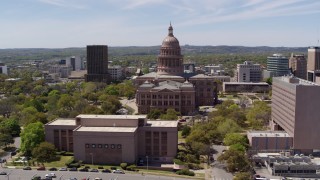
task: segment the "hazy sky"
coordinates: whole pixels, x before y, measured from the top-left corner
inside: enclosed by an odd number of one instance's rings
[[[0,0],[0,48],[49,48],[82,47],[91,44],[106,44],[110,46],[139,46],[160,45],[167,32],[168,27],[171,20],[174,30],[174,34],[179,40],[181,45],[218,45],[271,46],[309,46],[318,45],[320,23],[320,0]]]

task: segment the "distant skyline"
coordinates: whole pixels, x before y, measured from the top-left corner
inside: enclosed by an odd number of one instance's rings
[[[319,46],[320,32],[320,0],[196,0],[77,0],[2,0],[0,4],[0,48],[52,48],[83,47],[94,44],[104,44],[110,46],[149,46],[160,45],[167,32],[170,21],[174,29],[174,34],[178,39],[181,45],[211,45],[270,46],[276,47],[281,46],[296,47]]]

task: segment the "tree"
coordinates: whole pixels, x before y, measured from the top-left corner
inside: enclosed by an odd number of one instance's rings
[[[218,161],[222,162],[227,163],[227,168],[229,172],[237,172],[235,171],[245,172],[249,170],[250,170],[250,163],[244,152],[231,149],[230,149],[226,151],[218,157]]]
[[[266,79],[265,82],[266,82],[270,85],[272,85],[272,81],[273,81],[272,77],[270,77]]]
[[[255,125],[256,124],[260,124],[261,126],[266,125],[267,125],[271,117],[271,109],[269,105],[268,107],[268,104],[262,101],[257,101],[253,103],[253,107],[249,110],[246,116],[251,126]],[[261,127],[257,127],[255,128],[261,129]]]
[[[19,123],[16,119],[12,118],[8,119],[6,119],[1,122],[0,125],[0,132],[6,134],[10,134],[14,137],[19,136],[21,130],[20,127]]]
[[[234,178],[234,180],[247,180],[252,179],[251,174],[248,172],[239,172],[238,174],[237,172]]]
[[[118,100],[116,96],[109,96],[107,100],[106,101],[102,103],[101,108],[106,114],[115,114],[121,107],[122,106],[120,101]]]
[[[190,133],[191,131],[191,127],[187,126],[184,126],[182,130],[181,134],[183,137],[187,137]]]
[[[29,155],[31,155],[32,150],[45,140],[44,128],[42,123],[40,122],[34,122],[36,123],[31,123],[26,126],[23,130],[20,135],[21,137],[21,150],[24,154]]]
[[[8,134],[0,133],[0,146],[4,146],[7,147],[7,145],[14,143],[14,140],[12,136],[10,135],[12,134]]]
[[[223,139],[224,138],[226,134],[230,133],[234,133],[242,131],[241,130],[241,128],[234,120],[230,119],[224,119],[226,120],[222,122],[218,125],[217,130],[219,133],[222,141]]]
[[[42,162],[48,162],[52,161],[55,157],[56,149],[54,145],[50,143],[46,142],[41,142],[39,145],[34,148],[33,147],[32,153],[32,157],[36,159],[37,161]]]
[[[11,114],[14,109],[14,104],[13,106],[12,98],[8,98],[10,99],[6,99],[0,100],[0,114],[4,116],[2,117],[6,117],[9,118]]]
[[[166,114],[164,114],[160,115],[160,119],[167,120],[176,120],[178,119],[178,115],[180,115],[180,113],[171,108],[169,108],[168,110],[167,108]]]
[[[230,133],[226,135],[223,141],[223,142],[226,146],[230,146],[236,144],[240,144],[244,146],[247,146],[248,145],[247,140],[248,139],[244,138],[246,137],[238,133]]]
[[[157,109],[151,109],[149,113],[147,114],[147,118],[150,119],[154,119],[154,120],[159,118],[161,116],[162,112],[161,110]]]
[[[73,97],[67,94],[62,94],[59,100],[58,101],[58,107],[65,110],[69,111],[73,109],[74,101],[74,99],[72,98]]]

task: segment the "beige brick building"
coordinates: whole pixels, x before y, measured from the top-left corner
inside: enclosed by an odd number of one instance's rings
[[[147,155],[150,162],[171,162],[176,155],[178,142],[177,131],[177,121],[147,121],[146,116],[142,115],[80,115],[73,119],[57,119],[45,125],[46,141],[54,144],[58,150],[69,151],[73,151],[76,160],[82,160],[86,163],[103,164],[118,164],[122,162],[135,163],[139,160],[146,160]]]

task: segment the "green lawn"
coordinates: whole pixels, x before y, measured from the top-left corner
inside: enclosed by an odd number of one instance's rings
[[[61,156],[59,161],[53,161],[49,163],[44,163],[45,167],[66,167],[65,163],[72,158],[74,157],[72,156]]]
[[[173,172],[169,171],[153,170],[139,169],[139,172],[138,173],[142,174],[143,172],[144,176],[146,174],[158,175],[163,176],[168,176],[175,177],[195,179],[204,179],[205,175],[206,174],[200,173],[196,173],[195,176],[190,176],[178,175]]]

